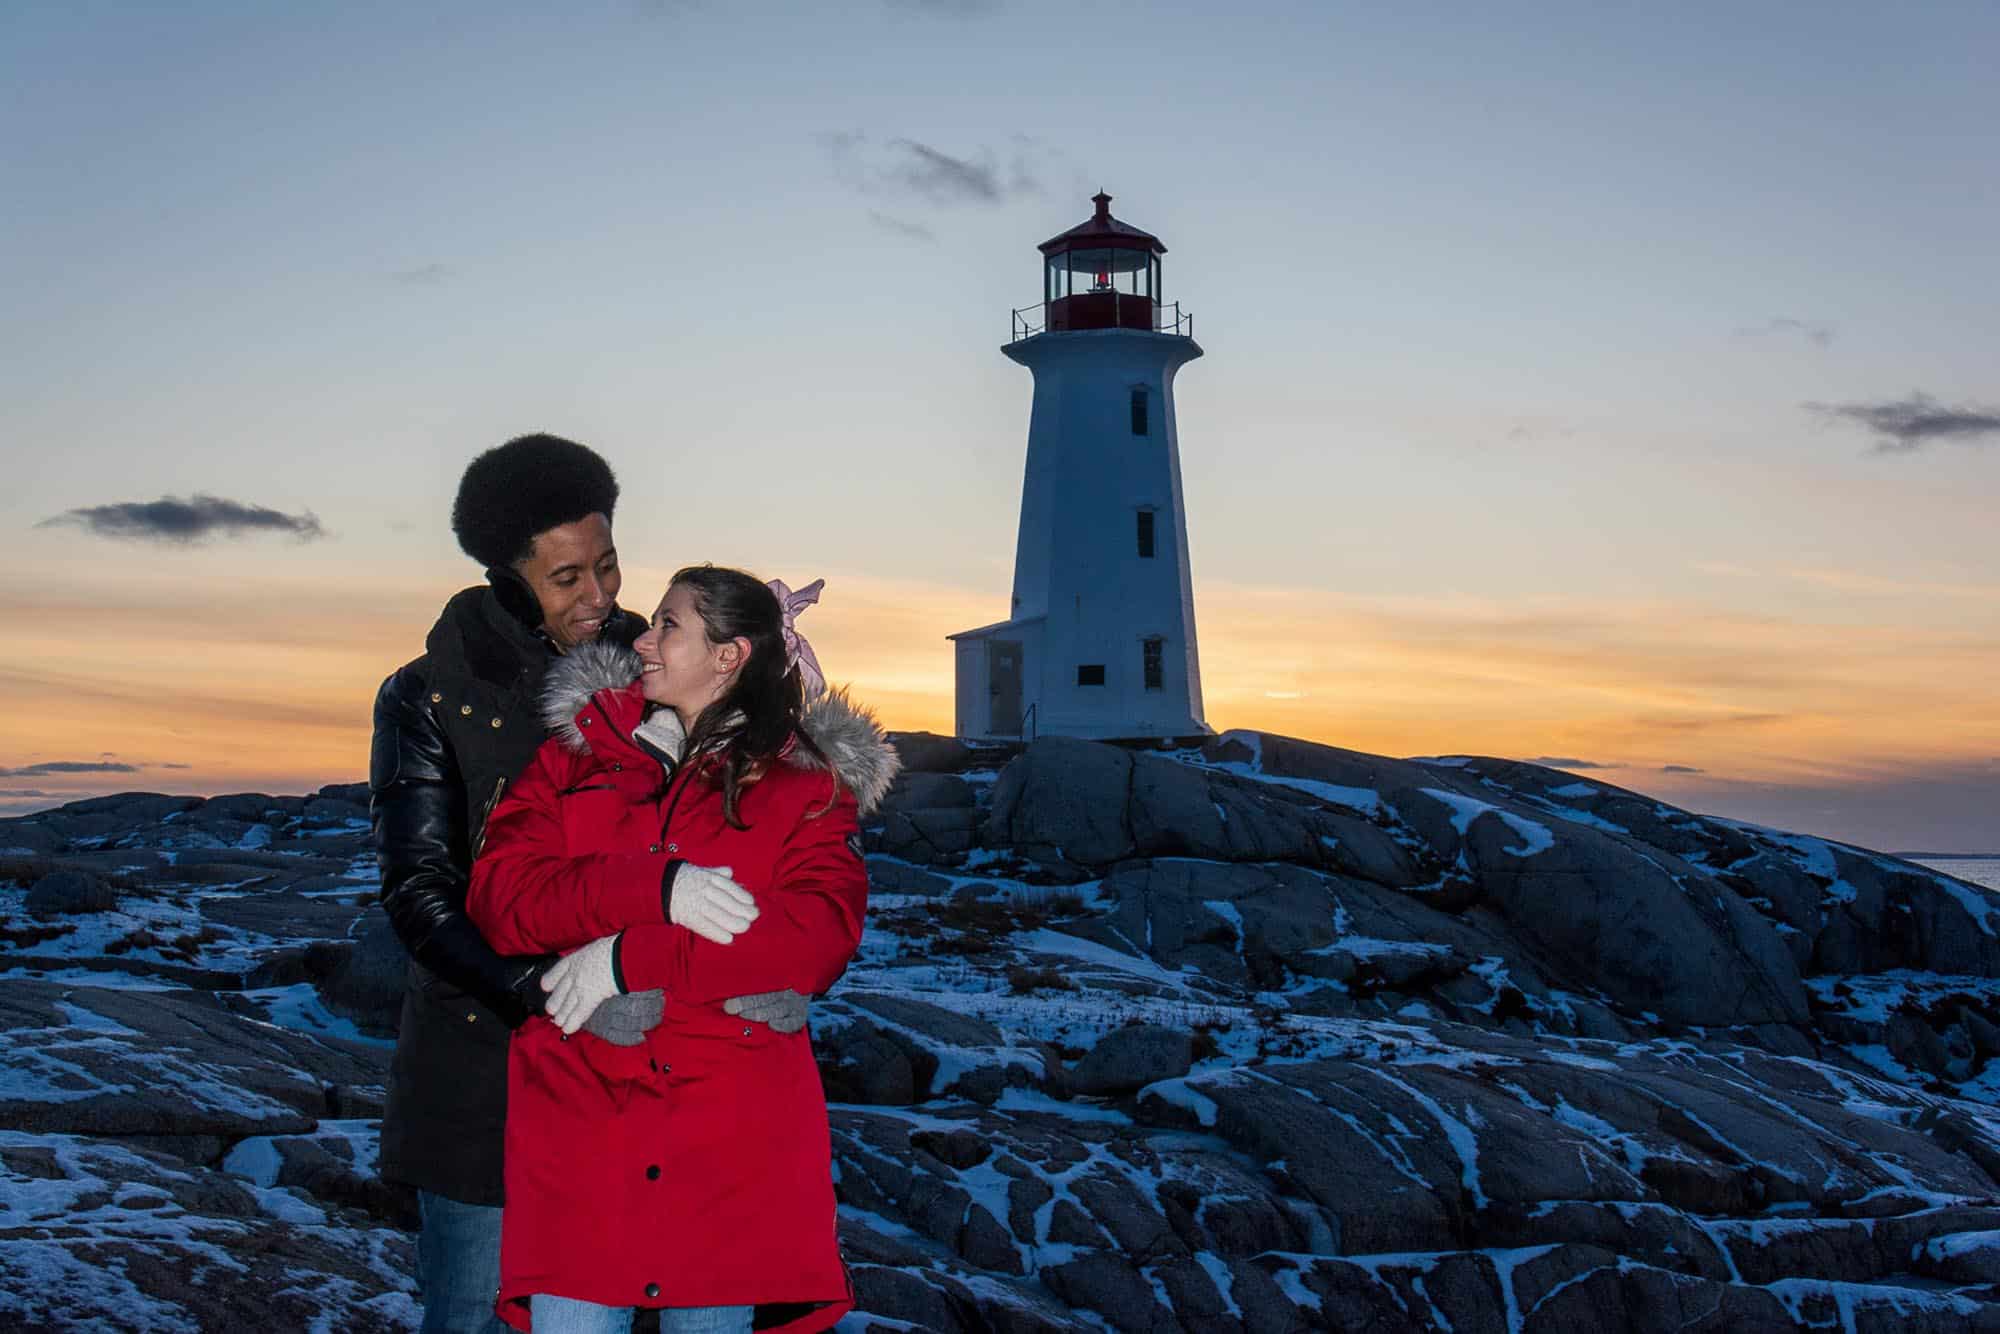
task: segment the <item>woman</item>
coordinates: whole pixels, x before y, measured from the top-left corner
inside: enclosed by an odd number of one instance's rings
[[[857,816],[885,792],[898,762],[872,718],[837,694],[805,694],[818,669],[789,619],[818,587],[788,599],[741,571],[697,566],[677,572],[634,653],[593,645],[552,669],[544,709],[555,733],[491,816],[469,889],[468,912],[502,953],[568,952],[549,974],[550,1014],[522,1026],[511,1045],[500,1315],[538,1333],[629,1329],[632,1307],[661,1307],[663,1331],[824,1330],[853,1305],[838,1247],[825,1104],[807,1035],[748,1023],[724,1010],[724,999],[771,991],[822,992],[839,976],[860,941],[867,895]],[[629,1012],[659,991],[659,1021],[640,1034],[601,1024],[600,1000]]]

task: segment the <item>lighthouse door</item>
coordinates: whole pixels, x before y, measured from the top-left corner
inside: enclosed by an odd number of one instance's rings
[[[1023,703],[1022,698],[1022,645],[1020,641],[987,640],[988,675],[991,704],[989,732],[994,735],[1021,735]]]

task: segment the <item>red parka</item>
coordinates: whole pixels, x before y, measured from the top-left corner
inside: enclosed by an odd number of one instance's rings
[[[639,732],[649,710],[637,687],[638,661],[630,652],[587,645],[551,671],[544,714],[554,733],[490,816],[467,896],[468,912],[501,953],[564,952],[621,930],[621,980],[628,991],[662,989],[665,1015],[640,1046],[620,1047],[582,1031],[567,1039],[543,1016],[517,1030],[510,1052],[500,1315],[516,1328],[528,1328],[527,1297],[539,1291],[618,1307],[755,1305],[758,1329],[824,1330],[853,1306],[852,1292],[838,1248],[827,1112],[807,1032],[784,1035],[726,1014],[725,999],[787,988],[816,995],[837,980],[861,940],[867,887],[857,823],[859,804],[877,800],[895,774],[896,756],[871,718],[836,694],[814,702],[804,727],[842,778],[798,744],[739,795],[740,831],[724,822],[719,780],[699,756],[675,769]],[[660,884],[668,861],[728,868],[761,909],[750,929],[723,947],[666,922]]]

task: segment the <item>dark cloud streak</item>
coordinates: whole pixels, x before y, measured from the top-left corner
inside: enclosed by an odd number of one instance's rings
[[[189,546],[214,536],[234,537],[265,532],[283,533],[304,542],[324,538],[329,535],[311,510],[297,515],[201,493],[185,498],[168,496],[152,502],[127,502],[74,509],[40,522],[36,527],[73,526],[97,536]]]
[[[1788,317],[1776,317],[1757,325],[1740,326],[1736,331],[1737,336],[1754,338],[1782,335],[1797,335],[1822,348],[1829,346],[1836,336],[1837,330],[1832,324],[1822,321],[1804,320]]]
[[[2000,409],[1969,406],[1946,407],[1928,394],[1913,392],[1905,398],[1887,401],[1832,404],[1809,402],[1804,407],[1825,419],[1860,426],[1877,435],[1876,453],[1909,453],[1939,441],[1977,445],[2000,435]]]
[[[937,236],[933,229],[920,223],[900,219],[875,210],[869,210],[868,217],[875,226],[896,236],[926,244],[936,244]]]
[[[841,183],[864,194],[892,195],[920,200],[934,206],[997,207],[1018,196],[1042,193],[1039,176],[1028,160],[1032,142],[1017,137],[1012,158],[1003,167],[998,154],[984,147],[967,156],[954,155],[913,138],[901,137],[878,143],[859,131],[841,131],[820,136]]]
[[[412,268],[393,272],[387,275],[390,281],[403,285],[416,286],[436,286],[450,281],[457,276],[453,268],[443,263],[435,261]]]
[[[80,774],[139,773],[138,767],[129,763],[101,761],[46,761],[18,767],[0,768],[0,778],[32,778]]]
[[[1528,759],[1522,762],[1550,768],[1565,770],[1601,770],[1614,768],[1618,766],[1570,757],[1541,756]]]

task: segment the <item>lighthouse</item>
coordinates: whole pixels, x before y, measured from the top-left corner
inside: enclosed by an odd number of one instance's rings
[[[1098,193],[1093,217],[1041,244],[1043,300],[1015,312],[1005,356],[1031,370],[1034,386],[1010,610],[1006,620],[949,636],[955,645],[957,733],[971,740],[1020,741],[1051,734],[1104,739],[1160,739],[1206,735],[1173,389],[1178,369],[1203,353],[1193,338],[1193,317],[1162,301],[1162,241],[1110,214],[1110,195]]]

